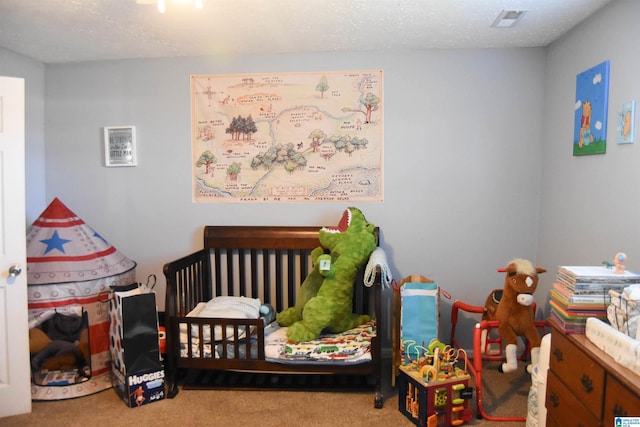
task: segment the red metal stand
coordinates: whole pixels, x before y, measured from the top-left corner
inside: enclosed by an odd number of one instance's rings
[[[498,361],[503,360],[503,350],[502,339],[499,337],[491,337],[490,333],[492,329],[497,329],[499,325],[498,321],[482,320],[475,324],[473,336],[473,355],[472,362],[469,366],[469,370],[474,379],[476,386],[476,396],[477,418],[492,421],[501,421],[522,422],[526,422],[526,416],[494,416],[484,411],[483,404],[483,395],[482,372],[483,361]],[[456,326],[458,319],[458,311],[462,310],[469,313],[480,314],[484,313],[484,307],[468,305],[459,301],[455,301],[452,306],[451,315],[451,343],[453,347],[462,348],[455,336]],[[547,326],[545,321],[534,321],[536,327],[544,334]],[[527,360],[529,353],[529,346],[527,342],[524,349],[518,360]],[[484,347],[482,344],[482,337],[483,331],[486,332]],[[496,347],[498,351],[488,351]],[[536,307],[534,302],[533,308],[535,313]]]

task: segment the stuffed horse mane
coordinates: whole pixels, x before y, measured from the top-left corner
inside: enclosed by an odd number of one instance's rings
[[[537,270],[530,261],[522,259],[514,259],[507,268],[508,271],[511,265],[515,266],[515,273],[518,274],[533,275],[537,275],[538,271]]]

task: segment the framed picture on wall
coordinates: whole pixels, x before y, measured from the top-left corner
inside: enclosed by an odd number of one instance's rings
[[[635,101],[633,100],[623,104],[621,110],[618,114],[617,140],[618,144],[628,144],[634,142],[634,133],[635,111]]]
[[[136,139],[136,131],[135,126],[117,126],[113,127],[104,127],[104,145],[105,167],[130,166],[137,166]]]
[[[605,61],[577,75],[573,147],[573,155],[577,156],[597,154],[604,154],[606,150],[609,79],[609,61]]]

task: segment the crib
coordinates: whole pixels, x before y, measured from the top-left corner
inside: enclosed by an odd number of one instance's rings
[[[267,323],[263,317],[249,318],[198,317],[198,309],[205,303],[219,296],[234,296],[258,299],[262,305],[270,305],[277,312],[294,305],[297,290],[312,268],[310,254],[313,249],[320,246],[318,238],[319,226],[204,226],[202,249],[164,265],[163,271],[166,279],[166,297],[165,312],[166,334],[165,378],[168,398],[176,397],[180,386],[186,388],[331,390],[367,389],[374,391],[374,406],[380,409],[383,405],[381,386],[381,340],[376,331],[382,329],[380,268],[376,267],[373,285],[364,286],[364,267],[354,286],[353,313],[371,314],[373,321],[335,337],[324,335],[315,343],[300,343],[298,347],[285,341],[283,329],[277,326],[277,322]],[[376,227],[375,234],[378,243],[379,231]]]

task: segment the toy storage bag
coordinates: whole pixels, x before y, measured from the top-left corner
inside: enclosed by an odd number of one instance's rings
[[[432,339],[438,338],[439,322],[439,304],[440,290],[438,284],[427,279],[422,276],[411,276],[400,283],[401,306],[401,346],[405,351],[405,356],[410,356],[411,347],[416,346],[426,348]]]
[[[112,362],[113,385],[116,391],[129,407],[134,407],[164,399],[164,370],[160,360],[158,326],[158,320],[155,293],[141,291],[137,283],[129,286],[113,288],[112,295],[109,300],[110,334],[110,347]]]

